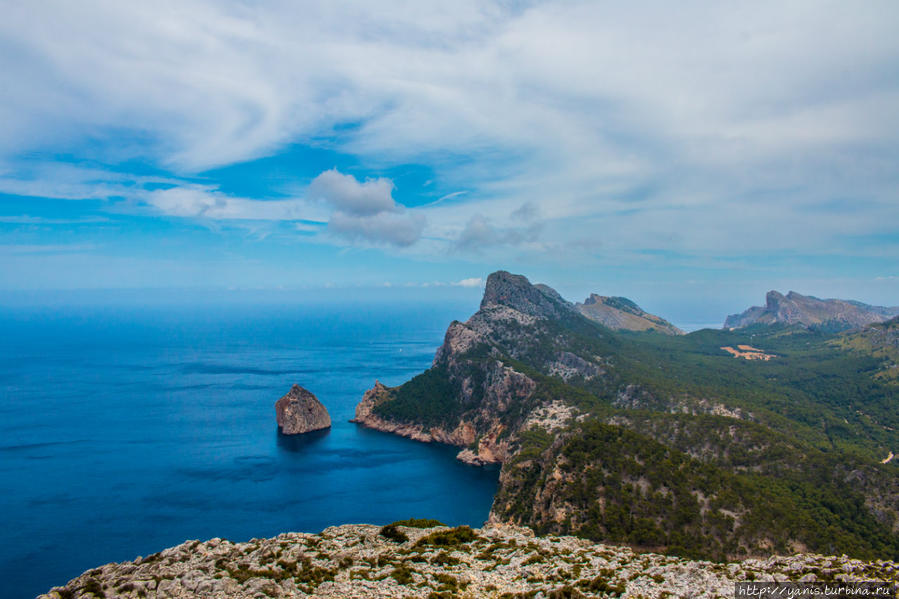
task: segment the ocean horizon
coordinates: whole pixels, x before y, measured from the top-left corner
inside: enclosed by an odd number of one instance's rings
[[[190,539],[227,538],[238,542],[288,531],[315,532],[339,523],[384,523],[410,517],[432,517],[451,525],[481,525],[487,518],[499,475],[496,467],[476,468],[454,460],[457,448],[416,442],[350,424],[356,404],[377,379],[389,385],[400,384],[428,367],[450,321],[467,318],[477,308],[469,300],[410,304],[363,304],[168,306],[5,307],[0,312],[0,508],[7,522],[0,534],[0,599],[36,596],[102,563],[134,559]],[[296,382],[316,394],[331,413],[332,429],[291,438],[277,432],[274,404]]]

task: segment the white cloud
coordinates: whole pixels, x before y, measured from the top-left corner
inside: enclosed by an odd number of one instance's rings
[[[382,212],[369,216],[360,216],[337,211],[332,215],[327,228],[342,237],[355,241],[363,241],[378,244],[386,244],[400,246],[410,246],[420,239],[425,223],[424,216],[407,212]]]
[[[227,220],[231,219],[244,220],[268,220],[272,221],[291,220],[322,221],[328,214],[321,207],[312,202],[300,199],[278,200],[254,200],[229,196],[218,191],[215,186],[193,185],[185,184],[177,187],[147,192],[145,196],[146,202],[163,213],[172,216]]]
[[[299,221],[294,226],[297,231],[319,233],[324,230],[321,225],[327,224],[327,231],[344,240],[369,244],[405,247],[412,245],[420,239],[426,223],[426,216],[407,209],[394,201],[391,194],[393,182],[384,178],[360,182],[350,175],[344,175],[333,169],[324,172],[313,180],[304,198],[281,200],[255,200],[230,196],[219,191],[215,186],[190,184],[148,192],[140,196],[145,202],[166,215],[181,217],[222,220]]]
[[[340,212],[360,216],[369,216],[384,212],[397,212],[400,208],[392,198],[393,182],[385,177],[358,182],[352,175],[345,175],[340,173],[335,169],[330,169],[317,176],[310,184],[307,195],[312,200],[322,200],[332,205]]]
[[[187,174],[272,153],[285,144],[325,140],[334,150],[357,153],[362,164],[378,166],[426,162],[448,188],[470,190],[462,197],[405,212],[392,200],[390,180],[359,181],[333,170],[322,173],[303,200],[257,201],[226,196],[213,187],[185,184],[148,195],[148,202],[168,214],[241,219],[298,219],[330,223],[327,232],[352,242],[395,245],[444,256],[449,246],[546,249],[539,240],[571,248],[571,240],[598,238],[607,253],[643,249],[716,254],[767,251],[846,252],[845,237],[897,233],[895,156],[899,148],[899,82],[892,74],[899,59],[899,5],[888,0],[854,5],[832,1],[756,2],[737,7],[713,3],[457,2],[302,3],[183,0],[174,11],[168,4],[59,1],[7,5],[1,25],[0,71],[7,82],[0,100],[0,158],[44,148],[80,148],[86,139],[118,158],[137,157]],[[21,178],[15,168],[0,175],[0,190],[25,195],[100,199],[129,191],[121,180],[70,177],[60,172]],[[825,207],[835,199],[863,208],[844,214]]]
[[[475,278],[467,278],[453,283],[454,286],[467,287],[479,287],[484,284],[484,280],[479,277]]]
[[[328,229],[340,237],[350,240],[404,247],[411,246],[420,239],[427,220],[422,214],[413,212],[393,200],[393,182],[385,178],[372,179],[361,182],[351,175],[340,174],[335,168],[319,174],[310,184],[307,195],[310,199],[326,203],[335,209],[328,222]]]

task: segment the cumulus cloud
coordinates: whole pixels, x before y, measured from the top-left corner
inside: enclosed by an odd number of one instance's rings
[[[316,200],[322,200],[330,204],[337,210],[343,213],[358,216],[370,216],[385,212],[397,212],[401,209],[392,198],[393,182],[385,178],[379,178],[371,179],[361,182],[351,175],[342,174],[335,169],[330,169],[320,174],[311,182],[307,194],[309,198]]]
[[[360,181],[351,175],[343,174],[332,168],[320,174],[310,183],[308,195],[311,199],[323,202],[335,209],[328,222],[328,229],[338,235],[351,240],[406,247],[412,245],[421,238],[426,222],[424,215],[411,212],[392,198],[393,182],[385,177]]]
[[[382,178],[359,181],[351,175],[346,175],[332,169],[322,173],[312,181],[304,197],[284,200],[258,200],[227,195],[213,185],[185,184],[138,194],[142,201],[160,212],[170,216],[222,220],[294,221],[294,227],[299,233],[320,233],[326,224],[328,232],[351,242],[408,247],[419,240],[426,225],[426,216],[407,209],[392,198],[393,181]]]
[[[383,212],[367,216],[360,216],[337,211],[331,217],[328,224],[328,229],[348,239],[366,241],[378,244],[387,244],[399,246],[410,246],[420,239],[425,223],[424,216],[405,212]]]

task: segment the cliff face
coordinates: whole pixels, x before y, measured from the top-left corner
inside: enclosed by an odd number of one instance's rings
[[[294,384],[290,391],[275,403],[277,425],[283,434],[292,435],[330,428],[331,420],[327,410],[313,394],[299,385]]]
[[[292,533],[237,544],[226,540],[192,541],[131,562],[107,564],[89,571],[37,599],[93,599],[97,597],[193,599],[219,597],[236,599],[321,597],[326,598],[402,598],[455,597],[499,598],[624,596],[657,599],[670,596],[704,598],[732,596],[735,581],[877,581],[895,583],[899,578],[899,566],[893,562],[867,562],[840,557],[807,555],[723,564],[685,560],[654,554],[637,554],[625,547],[593,544],[571,537],[535,537],[530,530],[498,525],[482,529],[416,528],[397,523],[389,531],[370,525],[347,525],[329,528],[317,535]]]
[[[766,296],[766,305],[751,307],[742,313],[728,316],[724,324],[724,328],[740,328],[756,324],[783,324],[822,328],[835,331],[858,328],[875,323],[882,322],[899,315],[899,307],[871,306],[857,301],[833,299],[821,299],[810,296],[805,296],[792,291],[785,295],[772,290]]]
[[[575,305],[578,312],[587,318],[615,330],[626,330],[639,331],[652,330],[671,335],[679,335],[684,333],[669,322],[657,316],[646,312],[631,300],[621,297],[609,297],[592,294],[584,302]]]
[[[490,515],[491,521],[527,525],[542,533],[572,534],[678,554],[722,559],[810,549],[827,550],[826,541],[861,555],[899,555],[899,479],[880,463],[888,448],[899,444],[894,391],[861,394],[856,401],[840,395],[845,389],[864,388],[870,379],[855,363],[821,360],[803,343],[806,361],[794,364],[807,375],[799,380],[771,378],[762,364],[736,363],[719,347],[750,342],[736,333],[707,331],[692,335],[621,335],[582,316],[576,307],[545,286],[533,285],[524,277],[501,271],[489,276],[480,309],[466,322],[452,322],[429,370],[393,389],[378,384],[366,393],[356,410],[357,423],[427,442],[436,441],[460,447],[458,458],[473,464],[502,463],[500,484]],[[790,337],[755,336],[752,343],[779,355],[772,367],[791,368]],[[837,437],[855,452],[843,454],[824,440]],[[829,384],[820,388],[813,382],[816,369]],[[872,428],[859,414],[877,421]],[[831,514],[825,525],[820,509]],[[772,528],[774,520],[788,523]]]

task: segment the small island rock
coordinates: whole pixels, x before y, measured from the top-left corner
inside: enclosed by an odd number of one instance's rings
[[[331,420],[328,411],[320,401],[310,392],[301,386],[294,384],[290,391],[276,402],[275,407],[278,427],[281,432],[288,435],[307,433],[312,431],[330,428]]]

